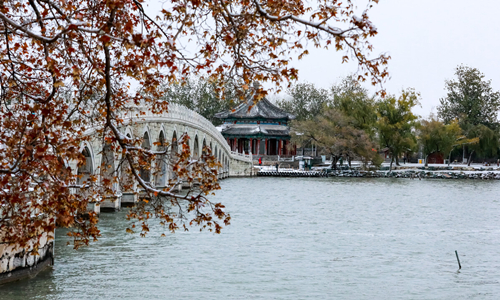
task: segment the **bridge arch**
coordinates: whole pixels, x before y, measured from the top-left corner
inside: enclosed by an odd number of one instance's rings
[[[127,202],[135,203],[137,198],[136,187],[137,189],[137,184],[136,184],[132,174],[130,172],[130,166],[128,161],[126,157],[122,157],[120,164],[121,167],[120,172],[120,181],[119,179],[120,186],[120,190],[122,193],[122,202],[126,203]],[[133,135],[131,128],[128,125],[125,130],[125,134],[127,138],[132,139]]]
[[[104,183],[110,186],[114,190],[116,190],[115,181],[115,177],[119,175],[116,171],[116,167],[115,154],[113,151],[113,144],[105,142],[102,148],[101,153],[101,164],[100,171],[101,181],[105,181]]]
[[[204,136],[202,144],[201,153],[202,155],[206,155],[206,149],[207,145],[205,137]]]
[[[167,176],[168,176],[166,169],[167,169],[166,164],[166,160],[165,162],[166,156],[163,154],[156,156],[155,169],[154,167],[155,177],[155,185],[159,187],[162,187],[166,185]],[[162,152],[166,150],[166,144],[164,131],[163,127],[160,131],[158,138],[158,145],[156,146],[156,150]]]
[[[145,166],[141,166],[139,171],[141,179],[148,183],[151,181],[151,169]],[[143,134],[143,141],[141,147],[144,149],[151,150],[151,145],[152,145],[149,133],[149,130],[146,129]],[[149,164],[151,163],[147,155],[143,154],[142,157],[143,160],[147,161],[148,165]]]
[[[171,152],[177,154],[178,152],[178,139],[176,130],[174,129],[172,136],[171,143]]]
[[[159,115],[152,113],[146,106],[132,106],[129,111],[121,113],[125,124],[118,128],[124,135],[131,139],[143,138],[143,148],[157,150],[166,150],[167,146],[171,155],[179,151],[178,140],[184,133],[190,136],[189,144],[192,151],[192,158],[199,159],[204,145],[209,146],[214,157],[218,159],[221,166],[219,170],[219,177],[224,178],[230,176],[249,176],[252,171],[252,160],[250,155],[232,152],[226,140],[211,122],[195,112],[176,104],[170,104],[168,112]],[[122,152],[112,153],[112,149],[115,145],[106,145],[97,128],[89,128],[84,134],[90,137],[91,142],[80,145],[82,152],[87,146],[86,154],[85,169],[78,170],[77,162],[70,162],[73,174],[77,173],[98,175],[101,180],[111,179],[111,175],[116,176],[113,189],[124,204],[137,202],[139,192],[137,184],[130,173],[128,161],[122,156]],[[173,156],[168,156],[163,162],[158,158],[151,162],[151,168],[144,168],[141,177],[159,187],[165,186],[168,181],[175,180],[172,168]],[[101,208],[105,207],[101,203]]]
[[[125,136],[129,137],[127,138],[132,138],[134,137],[132,129],[130,126],[127,126],[125,129],[125,133],[124,131]]]
[[[83,143],[82,143],[80,152],[84,157],[84,161],[78,165],[77,170],[77,184],[82,184],[89,179],[91,175],[94,175],[94,155],[90,143],[86,142],[85,142]]]
[[[200,149],[199,148],[198,136],[196,133],[193,143],[193,149],[192,156],[194,160],[199,159],[200,155],[199,154]]]

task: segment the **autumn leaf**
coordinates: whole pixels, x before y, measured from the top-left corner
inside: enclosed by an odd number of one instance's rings
[[[56,81],[53,86],[56,88],[60,87],[64,87],[65,86],[63,82],[61,81]]]

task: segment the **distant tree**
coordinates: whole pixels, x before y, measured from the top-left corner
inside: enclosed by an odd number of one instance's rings
[[[474,126],[468,130],[467,134],[469,138],[478,140],[477,142],[468,146],[469,154],[468,165],[470,166],[473,160],[473,154],[476,153],[483,158],[492,157],[496,156],[498,151],[499,145],[499,136],[498,132],[482,124],[477,124],[479,125]]]
[[[200,80],[197,91],[197,96],[196,98],[197,102],[194,110],[203,116],[217,126],[222,124],[222,120],[214,117],[216,113],[229,110],[237,106],[240,102],[242,100],[240,96],[240,91],[234,82],[230,81],[225,82],[221,88],[217,83]]]
[[[419,104],[419,94],[412,89],[403,90],[402,94],[398,99],[394,96],[388,96],[377,103],[377,110],[378,118],[376,125],[381,146],[389,149],[391,160],[390,169],[392,169],[392,165],[395,159],[397,165],[399,165],[398,157],[404,152],[413,151],[416,146],[416,138],[414,133],[414,129],[417,124],[418,117],[412,113],[411,109]]]
[[[351,117],[355,120],[354,126],[359,129],[361,129],[368,133],[371,137],[375,137],[375,124],[377,120],[376,106],[374,98],[368,96],[368,90],[362,87],[358,81],[356,80],[354,76],[347,76],[338,84],[331,87],[331,100],[329,104],[336,109],[340,111],[346,116]]]
[[[162,86],[165,92],[162,98],[170,103],[174,103],[182,105],[190,109],[194,110],[195,106],[196,89],[197,81],[191,78],[186,78],[185,81],[172,83],[168,85]]]
[[[221,86],[213,82],[208,81],[202,78],[188,78],[181,82],[173,83],[164,87],[165,91],[163,99],[171,103],[177,103],[197,112],[210,121],[216,126],[223,124],[221,120],[214,117],[215,113],[231,109],[239,103],[239,91],[235,83],[228,81]]]
[[[276,105],[286,111],[295,115],[297,121],[310,120],[314,119],[314,117],[320,115],[329,100],[329,94],[326,89],[318,88],[313,83],[299,83],[288,89],[289,98],[287,99],[277,100]]]
[[[440,99],[440,105],[438,108],[438,114],[447,124],[456,119],[464,131],[469,124],[475,126],[481,124],[493,129],[498,127],[498,120],[497,116],[500,105],[500,93],[491,89],[491,80],[484,80],[484,75],[477,69],[462,65],[457,67],[455,74],[458,78],[455,80],[450,80],[446,81],[446,88],[448,92],[445,98]]]
[[[332,157],[332,168],[336,169],[336,165],[341,156],[343,157],[350,163],[352,159],[357,158],[361,159],[365,164],[371,162],[376,165],[381,164],[381,159],[375,149],[375,145],[368,134],[363,130],[355,127],[356,120],[333,108],[326,108],[322,113],[311,120],[296,121],[292,122],[292,143],[300,147],[311,142],[318,146],[319,152]]]
[[[459,125],[457,120],[453,120],[447,125],[433,117],[428,120],[422,120],[420,123],[418,139],[422,146],[425,157],[425,166],[428,166],[428,156],[433,153],[436,152],[440,153],[449,160],[449,156],[455,147],[468,144],[474,144],[478,142],[479,138],[467,139]]]
[[[492,157],[497,154],[498,146],[499,131],[498,112],[500,105],[500,92],[492,90],[491,84],[491,80],[484,80],[484,75],[477,69],[462,65],[456,68],[456,73],[457,79],[446,81],[446,88],[448,92],[445,98],[440,99],[441,105],[438,109],[439,116],[447,123],[456,118],[468,139],[479,139],[479,141],[473,145],[463,147],[464,155],[467,149],[469,158],[468,163],[470,165],[475,153],[480,156],[485,157]]]

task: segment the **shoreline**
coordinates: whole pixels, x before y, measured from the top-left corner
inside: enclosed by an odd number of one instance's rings
[[[261,167],[256,167],[257,171],[256,176],[279,177],[345,177],[368,178],[397,178],[420,179],[470,179],[493,180],[500,180],[500,168],[488,166],[485,169],[484,166],[479,167],[457,166],[431,166],[427,167],[421,166],[398,166],[390,170],[361,170],[357,169],[345,170],[336,170],[323,168],[310,170],[310,171],[290,169],[280,169]]]

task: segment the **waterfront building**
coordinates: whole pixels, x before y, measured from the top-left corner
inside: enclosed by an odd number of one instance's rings
[[[218,113],[214,116],[221,119],[225,122],[221,126],[221,132],[232,150],[236,152],[263,156],[276,155],[284,156],[295,155],[296,149],[290,147],[290,128],[287,123],[296,117],[295,116],[273,105],[268,99],[264,98],[254,104],[252,96],[248,99],[239,105],[233,110]]]

